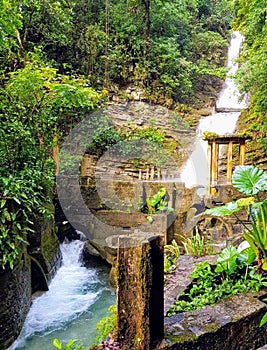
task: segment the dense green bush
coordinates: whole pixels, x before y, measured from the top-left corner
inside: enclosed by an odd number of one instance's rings
[[[267,126],[266,128],[267,102],[266,100],[267,90],[266,82],[267,78],[267,37],[266,4],[264,1],[252,0],[248,2],[245,0],[234,0],[231,3],[235,17],[234,16],[233,27],[244,35],[244,44],[240,59],[240,68],[237,74],[237,79],[240,89],[243,94],[249,94],[250,102],[248,113],[248,121],[246,129],[251,131],[253,136],[265,149],[265,154],[267,151],[266,134]],[[254,124],[250,122],[255,121],[257,125],[257,131]]]
[[[35,55],[35,60],[27,63],[24,68],[19,69],[10,75],[10,79],[6,82],[0,91],[1,118],[0,143],[0,157],[1,161],[0,174],[1,179],[0,186],[0,197],[1,201],[0,210],[1,225],[0,245],[1,249],[0,262],[3,269],[7,266],[12,268],[20,252],[21,244],[27,232],[31,230],[38,214],[51,215],[47,209],[47,203],[51,203],[54,183],[54,171],[55,167],[52,157],[53,138],[56,133],[60,139],[73,123],[79,121],[81,115],[89,112],[96,107],[102,96],[87,86],[83,79],[76,79],[58,74],[55,68],[43,67],[41,60],[37,61]]]

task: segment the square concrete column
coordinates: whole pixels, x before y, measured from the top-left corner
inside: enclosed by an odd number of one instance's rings
[[[127,349],[150,350],[154,349],[157,342],[163,339],[164,335],[164,279],[163,258],[164,254],[163,237],[150,235],[145,235],[141,235],[124,236],[120,236],[118,252],[118,303],[117,326],[117,340],[123,344],[123,349]]]

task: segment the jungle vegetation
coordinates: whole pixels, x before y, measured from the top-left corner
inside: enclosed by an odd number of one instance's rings
[[[247,70],[249,74],[240,74],[240,84],[244,92],[251,92],[250,116],[260,119],[262,136],[265,130],[266,90],[266,8],[264,1],[226,0],[93,0],[0,0],[0,116],[1,120],[0,139],[0,216],[1,224],[0,247],[0,263],[3,268],[13,266],[19,254],[19,243],[31,228],[37,214],[49,214],[47,203],[51,199],[54,181],[54,165],[51,155],[54,136],[62,139],[71,127],[100,106],[112,93],[130,85],[143,89],[147,101],[171,106],[175,103],[196,105],[197,95],[207,80],[222,78],[225,74],[224,64],[233,9],[235,15],[234,24],[246,37],[241,70]]]
[[[241,32],[245,38],[242,51],[240,57],[240,68],[237,75],[237,80],[239,84],[239,90],[249,97],[249,109],[244,113],[240,119],[240,129],[250,134],[255,141],[251,143],[249,150],[250,163],[262,165],[266,161],[267,143],[266,137],[267,125],[267,102],[266,98],[267,94],[267,45],[266,41],[267,35],[267,6],[265,1],[249,0],[233,0],[231,3],[234,15],[234,19],[232,23],[233,28]]]

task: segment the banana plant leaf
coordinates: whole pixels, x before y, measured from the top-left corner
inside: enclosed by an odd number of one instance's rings
[[[238,190],[243,193],[247,195],[254,195],[261,191],[267,191],[267,173],[260,169],[251,165],[247,166],[237,166],[233,172],[232,181],[232,185]]]

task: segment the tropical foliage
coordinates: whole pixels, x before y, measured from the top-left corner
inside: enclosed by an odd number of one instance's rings
[[[241,293],[252,291],[258,291],[263,287],[267,287],[267,278],[257,273],[257,266],[253,265],[256,255],[251,247],[245,249],[240,252],[233,246],[228,246],[220,253],[214,266],[205,261],[197,264],[194,270],[190,276],[194,279],[193,280],[189,288],[180,294],[176,302],[169,308],[167,315],[171,316],[176,313],[194,310],[209,304],[213,304],[224,298]]]
[[[177,261],[180,255],[180,250],[178,245],[176,241],[173,239],[171,243],[164,246],[164,273],[173,273],[177,267]]]
[[[84,350],[85,348],[82,342],[78,342],[78,340],[74,339],[70,340],[64,345],[58,338],[54,338],[53,343],[54,348],[55,348],[58,350]]]
[[[85,80],[72,78],[68,76],[58,74],[56,68],[44,67],[34,57],[23,67],[10,74],[9,80],[5,83],[0,92],[1,115],[0,148],[1,165],[0,172],[1,181],[0,190],[1,206],[0,210],[1,226],[0,244],[1,248],[0,261],[2,268],[6,266],[13,268],[16,259],[19,255],[22,241],[28,231],[33,229],[33,223],[39,214],[50,215],[47,204],[52,198],[54,175],[54,163],[51,156],[54,136],[62,137],[67,130],[85,114],[94,109],[101,100],[101,95],[87,85]]]
[[[253,166],[239,166],[234,169],[232,180],[232,185],[238,190],[249,197],[239,199],[221,206],[206,210],[207,215],[222,216],[234,215],[244,228],[244,238],[246,239],[257,256],[259,272],[266,271],[267,269],[267,229],[266,225],[267,221],[267,200],[263,198],[260,198],[260,195],[267,191],[267,173],[264,171]],[[247,223],[236,215],[243,210],[246,211],[249,217],[249,223]]]
[[[105,339],[112,330],[113,332],[116,326],[117,308],[117,306],[115,305],[111,305],[108,310],[108,315],[106,316],[97,323],[96,328],[97,331],[96,342],[99,343]]]
[[[13,70],[14,66],[21,67],[28,60],[29,52],[33,52],[37,49],[43,53],[44,57],[64,74],[84,75],[95,88],[107,87],[113,89],[115,84],[122,88],[130,83],[147,90],[147,98],[159,100],[164,96],[172,100],[183,102],[193,94],[205,76],[221,75],[227,43],[226,39],[230,21],[230,13],[226,0],[222,0],[215,2],[207,0],[198,1],[168,0],[163,2],[158,0],[152,2],[139,0],[119,1],[110,0],[94,2],[90,0],[55,1],[51,0],[42,1],[36,0],[18,2],[11,0],[2,0],[4,6],[0,14],[0,24],[4,34],[1,38],[6,55],[3,70]]]
[[[230,0],[229,2],[233,10],[234,16],[233,27],[244,35],[244,43],[241,57],[240,58],[240,68],[237,76],[240,89],[243,93],[249,95],[250,103],[246,118],[247,124],[243,127],[252,133],[254,139],[258,141],[263,147],[266,153],[267,149],[266,134],[266,126],[267,104],[266,100],[267,90],[266,82],[267,78],[267,21],[266,2],[255,0]]]

